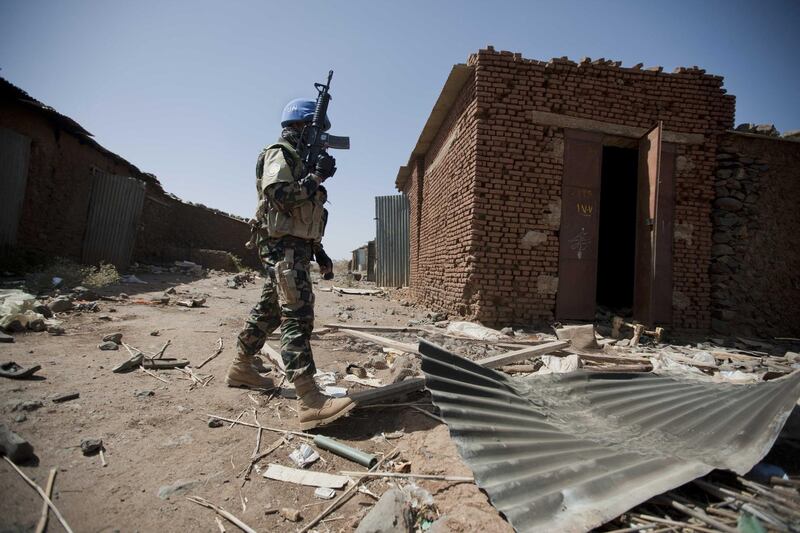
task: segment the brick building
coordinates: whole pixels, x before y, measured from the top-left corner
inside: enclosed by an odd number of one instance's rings
[[[722,140],[730,144],[736,100],[723,89],[723,79],[695,67],[664,74],[661,68],[621,67],[619,62],[557,59],[546,62],[524,59],[518,54],[487,49],[470,56],[466,65],[454,66],[410,157],[397,175],[396,186],[410,199],[410,286],[420,302],[493,325],[527,324],[546,320],[593,320],[598,306],[630,310],[636,319],[686,329],[708,329],[721,313],[720,298],[712,299],[712,253],[719,195],[717,169]],[[797,161],[799,143],[781,139],[789,160]],[[737,311],[728,307],[725,314],[729,322]]]
[[[0,77],[0,254],[16,254],[21,249],[32,250],[49,255],[58,255],[92,263],[102,260],[125,268],[131,260],[157,262],[188,259],[216,269],[231,261],[223,251],[237,255],[247,264],[258,267],[257,257],[243,246],[251,233],[245,221],[213,209],[184,202],[165,191],[154,175],[141,172],[136,166],[101,146],[80,124],[30,96],[22,90]]]

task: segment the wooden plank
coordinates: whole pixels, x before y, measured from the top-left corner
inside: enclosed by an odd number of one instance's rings
[[[365,325],[330,323],[323,326],[327,328],[339,330],[346,329],[357,331],[372,331],[395,332],[419,331],[421,328],[404,326],[381,326]]]
[[[475,361],[475,363],[488,368],[494,368],[520,361],[539,355],[547,354],[547,353],[566,348],[571,344],[567,341],[553,341],[541,345],[529,347],[499,355],[486,358]]]
[[[356,331],[352,329],[340,329],[339,331],[348,335],[380,345],[408,353],[419,354],[417,345],[404,343],[376,335],[375,335],[361,331]]]

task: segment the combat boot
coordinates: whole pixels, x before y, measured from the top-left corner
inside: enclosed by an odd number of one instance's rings
[[[267,377],[261,376],[253,365],[255,358],[241,353],[237,353],[236,357],[229,367],[226,378],[226,384],[230,387],[239,387],[257,389],[274,389],[274,384],[273,380]]]
[[[305,374],[295,378],[293,383],[300,403],[299,417],[301,429],[306,430],[330,423],[343,416],[356,406],[349,397],[337,398],[332,398],[325,395],[319,390],[312,376]]]

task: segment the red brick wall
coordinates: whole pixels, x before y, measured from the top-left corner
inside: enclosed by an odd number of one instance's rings
[[[677,327],[707,329],[710,324],[710,285],[711,207],[717,136],[733,126],[734,98],[724,93],[721,77],[707,75],[701,69],[680,69],[673,74],[624,67],[604,61],[575,63],[564,59],[547,62],[528,60],[509,52],[497,52],[490,48],[471,56],[468,63],[476,68],[475,83],[463,95],[439,133],[440,146],[458,124],[467,124],[474,132],[475,146],[451,148],[443,159],[449,164],[409,180],[410,190],[424,182],[421,207],[410,194],[413,232],[415,214],[421,222],[419,242],[412,237],[412,287],[424,303],[440,305],[492,325],[521,324],[553,319],[558,275],[559,229],[564,136],[562,128],[533,123],[531,111],[540,111],[645,129],[662,120],[667,131],[704,135],[702,144],[682,144],[677,146],[675,224],[681,226],[674,243],[674,322]],[[433,148],[426,154],[426,164],[438,156]],[[448,219],[447,212],[460,212],[458,220]],[[522,239],[533,237],[534,245],[523,245]],[[449,169],[474,168],[469,174]],[[472,224],[459,218],[472,213]]]
[[[422,161],[418,160],[412,167],[404,190],[410,201],[410,242],[412,295],[429,306],[465,316],[474,314],[472,307],[478,296],[471,281],[472,265],[474,258],[473,220],[475,199],[474,188],[476,141],[476,104],[474,82],[469,78]]]

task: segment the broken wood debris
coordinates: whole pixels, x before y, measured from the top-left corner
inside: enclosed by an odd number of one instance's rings
[[[498,355],[477,360],[475,363],[488,368],[494,368],[531,358],[538,355],[542,355],[569,347],[570,343],[567,341],[554,341]]]
[[[292,468],[273,463],[270,463],[266,471],[263,475],[265,478],[307,486],[341,489],[349,482],[349,478],[345,476],[324,473]]]
[[[417,346],[413,344],[408,344],[384,337],[356,330],[343,328],[339,330],[341,332],[353,337],[359,338],[376,344],[408,353],[419,354]]]
[[[394,478],[420,479],[431,480],[444,481],[461,482],[474,482],[474,478],[471,476],[456,476],[438,475],[418,474],[406,473],[370,471],[371,472],[340,471],[342,475],[353,476],[377,477]]]
[[[214,353],[207,358],[196,367],[198,369],[202,368],[206,364],[218,356],[223,350],[223,340],[220,336],[217,341],[218,345]]]
[[[247,533],[256,533],[256,530],[255,530],[243,522],[235,516],[223,508],[212,503],[198,496],[187,496],[187,500],[197,504],[211,509],[239,528]]]
[[[46,501],[44,501],[42,509],[41,516],[36,528],[35,533],[42,533],[46,530],[49,516],[49,507]],[[57,468],[51,468],[49,474],[45,490],[45,493],[48,498],[52,498],[52,493],[57,472]]]
[[[36,490],[39,495],[53,512],[56,517],[67,532],[68,533],[73,533],[73,531],[49,497],[36,483],[29,478],[19,469],[15,463],[5,456],[2,456],[5,461],[24,479],[26,483]]]

